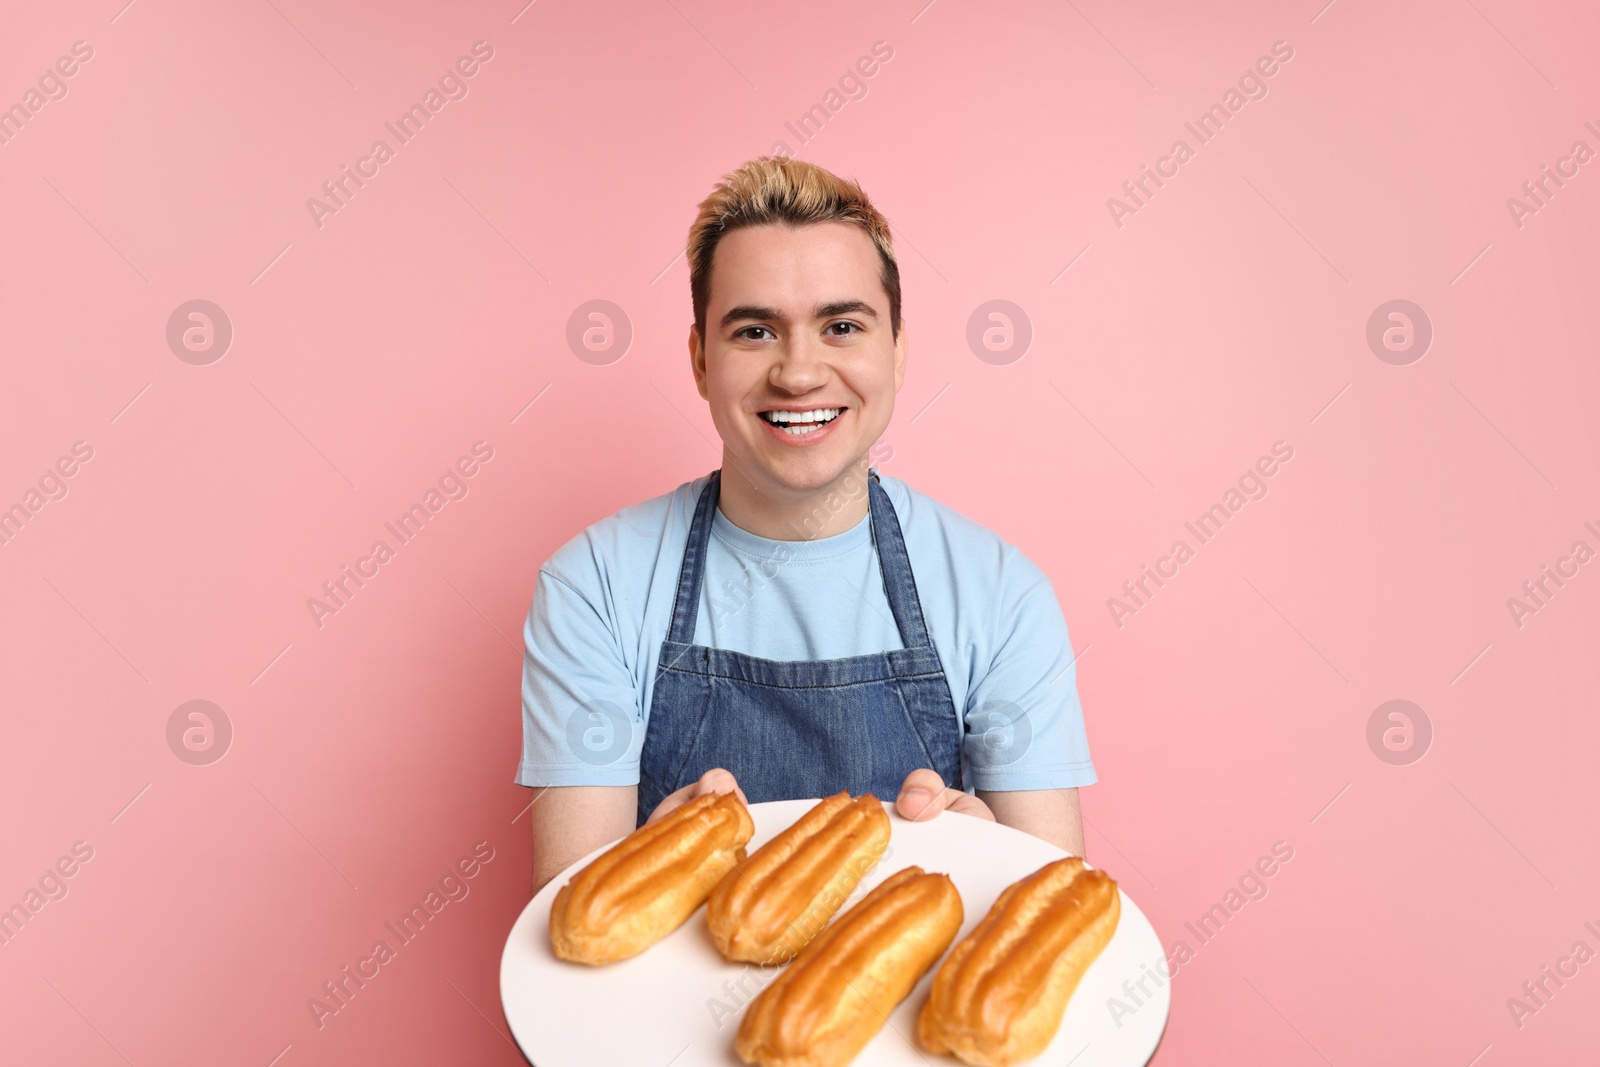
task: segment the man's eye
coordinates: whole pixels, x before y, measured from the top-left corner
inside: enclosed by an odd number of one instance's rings
[[[842,321],[831,324],[826,328],[830,331],[836,331],[841,328],[845,328],[843,332],[836,332],[832,334],[835,336],[847,336],[851,332],[860,332],[861,328],[858,324],[848,321]]]
[[[737,332],[736,336],[745,337],[751,340],[761,340],[765,338],[749,336],[752,331],[761,331],[771,334],[767,327],[761,326],[752,326],[744,328]]]

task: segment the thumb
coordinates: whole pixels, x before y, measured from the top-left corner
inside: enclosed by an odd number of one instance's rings
[[[722,768],[714,768],[704,773],[694,786],[692,795],[696,797],[710,793],[734,793],[742,803],[749,804],[747,797],[739,786],[735,777],[730,771]]]
[[[942,779],[936,772],[929,768],[921,768],[911,772],[904,781],[895,804],[896,811],[903,817],[913,821],[921,821],[933,818],[947,807],[951,791],[946,788]]]

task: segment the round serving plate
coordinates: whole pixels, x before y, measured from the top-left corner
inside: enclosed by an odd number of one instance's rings
[[[701,909],[672,933],[636,957],[597,968],[568,962],[555,957],[549,938],[549,912],[556,893],[579,870],[607,849],[609,844],[578,861],[546,884],[524,909],[509,934],[501,961],[501,994],[505,1015],[521,1048],[535,1067],[587,1067],[622,1063],[642,1067],[743,1067],[733,1043],[744,1006],[780,971],[724,961],[714,947]],[[1144,1067],[1158,1045],[1168,1017],[1170,994],[1161,964],[1163,949],[1151,924],[1124,890],[1117,931],[1075,990],[1055,1039],[1029,1067]],[[1041,839],[995,822],[947,812],[927,822],[905,821],[887,804],[893,829],[886,856],[861,881],[840,914],[891,873],[911,865],[950,875],[960,893],[966,915],[957,942],[979,922],[1006,886],[1067,854]],[[923,1052],[914,1045],[915,1019],[929,993],[936,963],[852,1063],[854,1067],[918,1067],[959,1061]],[[747,851],[752,852],[807,812],[816,800],[788,800],[751,805],[755,831]]]

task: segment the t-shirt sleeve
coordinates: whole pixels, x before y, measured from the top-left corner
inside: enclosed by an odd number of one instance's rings
[[[1035,578],[1012,604],[1002,602],[994,659],[969,694],[965,716],[967,729],[965,745],[972,785],[979,790],[1007,791],[1073,787],[1091,784],[1098,780],[1090,755],[1076,684],[1075,655],[1070,643],[1066,623],[1048,578],[1030,566]]]
[[[587,595],[549,571],[541,569],[524,629],[525,651],[522,678],[523,749],[515,781],[523,786],[633,785],[639,782],[639,758],[644,735],[636,686],[598,592]]]

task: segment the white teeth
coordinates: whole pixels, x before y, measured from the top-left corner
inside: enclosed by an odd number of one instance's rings
[[[778,425],[797,423],[826,423],[837,417],[844,409],[834,408],[823,408],[803,412],[783,410],[774,410],[761,413],[761,416],[770,422]]]

